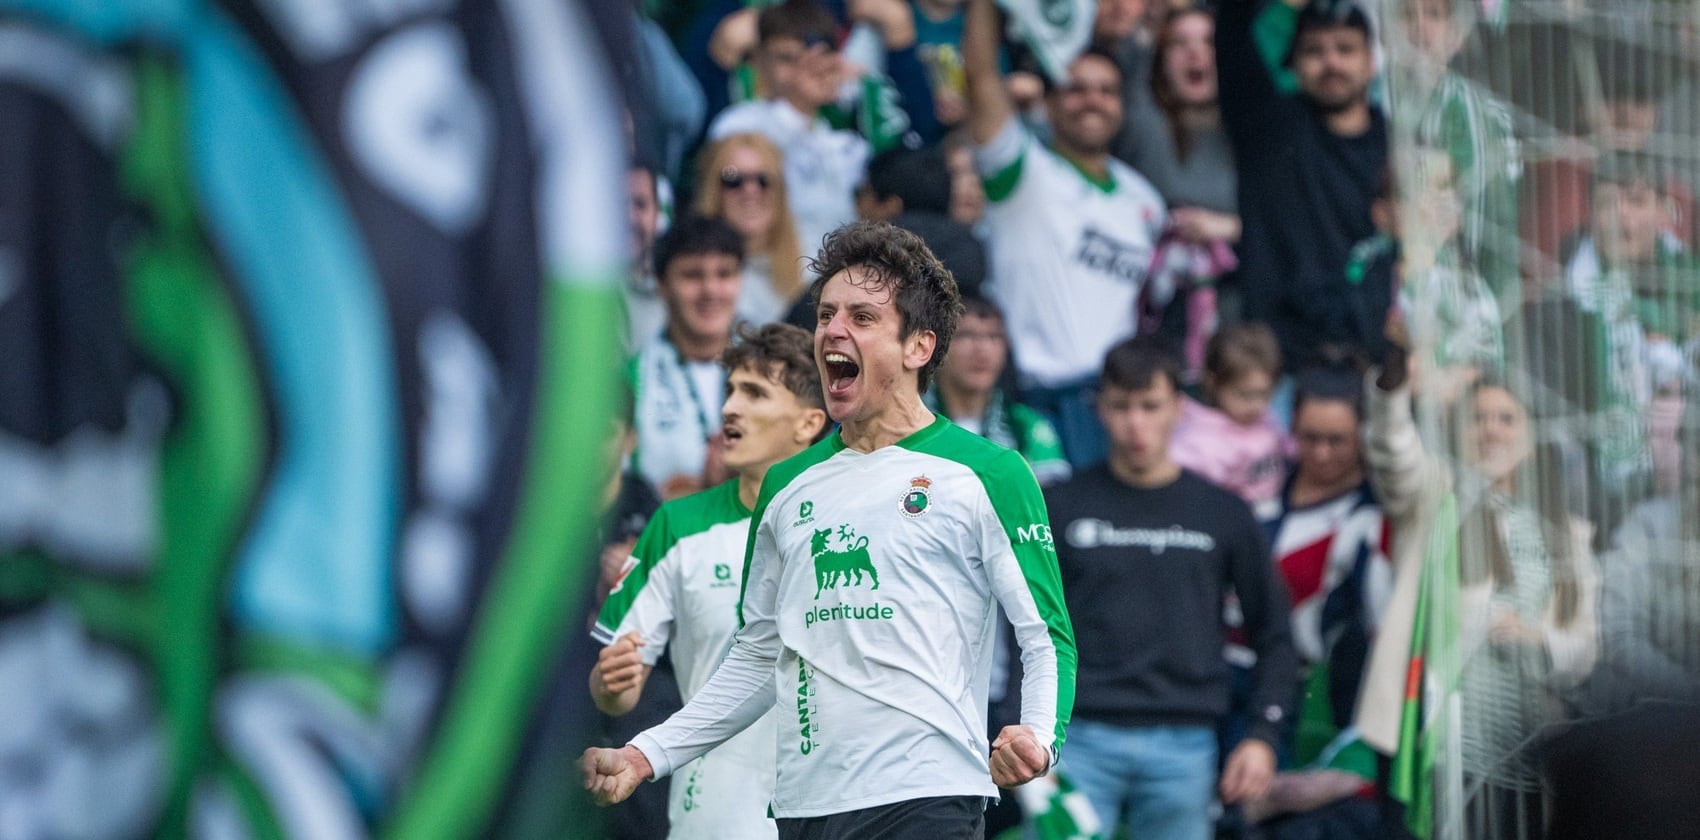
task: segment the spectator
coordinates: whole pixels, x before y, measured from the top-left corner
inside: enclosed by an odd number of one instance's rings
[[[1347,323],[1346,267],[1352,246],[1375,232],[1370,211],[1387,159],[1387,127],[1383,115],[1369,104],[1368,89],[1374,74],[1369,18],[1351,2],[1307,5],[1298,15],[1289,61],[1301,90],[1295,95],[1278,94],[1271,72],[1259,54],[1252,33],[1254,0],[1226,0],[1220,8],[1216,40],[1222,120],[1233,145],[1238,171],[1239,207],[1243,226],[1239,256],[1246,318],[1269,323],[1279,338],[1285,365],[1302,365],[1310,348],[1347,339],[1326,326]]]
[[[1162,2],[1150,3],[1145,0],[1101,0],[1096,5],[1090,44],[1113,58],[1121,72],[1125,114],[1133,114],[1131,103],[1141,95],[1139,91],[1149,91],[1150,71],[1155,27],[1148,18],[1166,5]],[[1124,125],[1124,136],[1129,126]]]
[[[1371,476],[1393,528],[1394,588],[1372,651],[1355,715],[1363,740],[1386,757],[1397,749],[1400,712],[1425,545],[1437,522],[1442,499],[1454,488],[1465,494],[1460,538],[1462,710],[1461,759],[1471,796],[1465,804],[1469,836],[1486,836],[1488,830],[1540,836],[1543,805],[1528,743],[1541,724],[1549,723],[1558,692],[1588,675],[1595,653],[1595,583],[1589,525],[1569,512],[1558,454],[1552,444],[1534,445],[1527,404],[1502,383],[1481,380],[1466,395],[1464,404],[1470,416],[1458,485],[1451,467],[1426,453],[1412,416],[1403,321],[1390,318],[1388,354],[1380,371],[1373,373],[1367,438]]]
[[[1414,125],[1417,144],[1445,151],[1460,210],[1457,258],[1461,269],[1474,271],[1490,283],[1497,300],[1511,306],[1521,297],[1518,279],[1517,194],[1521,163],[1508,107],[1486,89],[1453,71],[1451,64],[1468,39],[1476,19],[1476,3],[1466,0],[1400,0],[1397,7],[1397,26],[1410,49],[1409,59],[1396,65],[1401,71],[1402,101],[1414,104],[1406,116]]]
[[[1238,242],[1240,224],[1237,215],[1236,174],[1232,149],[1221,122],[1214,40],[1215,18],[1203,8],[1185,8],[1168,14],[1158,35],[1147,88],[1128,97],[1131,104],[1114,148],[1116,155],[1145,175],[1172,209],[1172,227],[1187,243]]]
[[[777,320],[802,290],[802,261],[787,183],[778,149],[760,134],[740,134],[727,137],[706,150],[700,170],[695,209],[702,215],[722,218],[742,237],[745,256],[744,279],[736,308],[741,319],[757,324]]]
[[[1306,699],[1323,713],[1313,720],[1308,714],[1300,719],[1293,757],[1297,764],[1310,764],[1339,731],[1350,726],[1369,649],[1391,588],[1391,565],[1386,555],[1387,535],[1382,511],[1368,480],[1361,443],[1362,387],[1349,367],[1310,369],[1297,376],[1293,431],[1299,455],[1292,475],[1281,491],[1277,516],[1268,524],[1273,557],[1292,598],[1293,644],[1306,675]]]
[[[668,314],[664,331],[646,343],[632,362],[636,412],[637,446],[634,457],[638,473],[653,486],[664,501],[692,493],[718,482],[720,468],[711,461],[709,439],[721,430],[720,398],[726,374],[714,361],[731,341],[743,264],[743,248],[739,235],[720,219],[699,217],[683,219],[657,243],[655,257],[657,283]]]
[[[1700,616],[1700,570],[1695,548],[1700,545],[1700,520],[1684,513],[1700,501],[1700,485],[1691,478],[1685,489],[1647,501],[1632,511],[1615,535],[1610,556],[1601,562],[1611,572],[1603,579],[1600,599],[1601,646],[1599,667],[1576,698],[1591,715],[1616,714],[1653,699],[1692,704],[1700,703]]]
[[[1416,146],[1403,159],[1410,196],[1404,201],[1396,190],[1399,185],[1388,171],[1383,187],[1389,191],[1378,197],[1372,211],[1378,234],[1354,248],[1346,270],[1357,313],[1356,344],[1371,359],[1385,354],[1385,339],[1381,329],[1366,326],[1388,308],[1383,297],[1398,287],[1399,305],[1422,319],[1425,342],[1431,345],[1437,375],[1469,377],[1482,370],[1496,369],[1504,363],[1504,311],[1491,288],[1461,255],[1459,241],[1461,210],[1451,154],[1433,147]],[[1400,237],[1404,205],[1416,214],[1412,240]],[[1441,394],[1453,391],[1452,387],[1441,387]]]
[[[1177,464],[1232,492],[1247,502],[1261,521],[1275,514],[1292,447],[1289,437],[1271,415],[1270,407],[1280,372],[1280,353],[1274,334],[1266,325],[1245,323],[1225,327],[1211,338],[1205,357],[1204,392],[1208,405],[1187,398],[1171,444],[1171,456]]]
[[[944,414],[959,426],[1022,454],[1042,486],[1067,478],[1071,471],[1053,426],[1033,409],[1007,399],[1000,386],[1009,356],[1008,340],[1001,310],[985,298],[965,298],[965,312],[953,342],[952,351],[941,363],[935,383],[923,400],[933,412]]]
[[[1688,154],[1662,145],[1671,127],[1659,125],[1660,109],[1677,74],[1665,71],[1661,60],[1644,48],[1618,42],[1593,51],[1597,63],[1579,69],[1584,73],[1598,73],[1598,106],[1587,115],[1591,134],[1573,140],[1584,153],[1550,158],[1532,166],[1528,183],[1523,190],[1522,239],[1543,256],[1557,255],[1562,262],[1567,237],[1590,221],[1591,212],[1590,189],[1597,179],[1591,172],[1596,152],[1609,156],[1653,153],[1663,159],[1686,161]],[[1694,173],[1689,172],[1685,184],[1682,179],[1667,179],[1657,185],[1685,219],[1693,219]],[[1551,273],[1550,265],[1536,265],[1535,276],[1544,277]]]
[[[657,169],[669,181],[677,179],[685,156],[700,136],[706,120],[707,102],[699,83],[674,48],[665,31],[633,3],[632,20],[635,47],[631,60],[619,62],[622,72],[630,77],[644,107],[637,109],[633,116],[639,159],[655,160]]]
[[[1227,313],[1229,323],[1238,319],[1237,289],[1224,290],[1218,282],[1238,265],[1233,249],[1240,237],[1234,157],[1217,105],[1217,74],[1213,40],[1214,17],[1203,8],[1184,8],[1168,13],[1159,32],[1147,83],[1126,95],[1127,116],[1114,148],[1115,154],[1148,178],[1170,208],[1169,224],[1158,244],[1157,264],[1167,266],[1176,286],[1151,301],[1162,307],[1171,297],[1184,303],[1172,321],[1186,337],[1188,371],[1196,371],[1202,346],[1215,329],[1219,304]],[[1225,290],[1230,298],[1218,300]]]
[[[787,181],[794,192],[797,229],[806,248],[814,249],[831,230],[855,219],[853,200],[855,187],[860,183],[871,151],[868,141],[849,130],[833,129],[818,113],[836,100],[845,69],[836,42],[838,25],[831,13],[813,0],[790,0],[762,10],[757,19],[756,65],[768,98],[743,102],[728,108],[712,121],[708,135],[717,141],[738,133],[756,132],[772,140],[782,153]],[[891,31],[901,24],[887,23],[889,36],[913,41],[913,23],[910,19],[908,35]]]
[[[1646,417],[1656,393],[1674,391],[1684,374],[1685,362],[1679,344],[1687,332],[1695,305],[1686,286],[1691,275],[1678,242],[1666,230],[1665,202],[1650,158],[1642,154],[1622,153],[1604,157],[1595,168],[1591,225],[1577,234],[1565,265],[1565,292],[1584,313],[1597,317],[1600,328],[1587,340],[1596,359],[1602,359],[1610,374],[1602,379],[1601,412],[1612,418],[1612,436],[1596,449],[1596,468],[1608,496],[1635,501],[1647,487],[1653,466]]]
[[[967,109],[965,82],[961,49],[966,17],[965,8],[966,0],[910,0],[914,13],[917,54],[926,68],[933,95],[934,112],[942,128],[949,130],[960,124],[966,116]]]
[[[660,207],[656,172],[643,166],[633,166],[627,173],[629,220],[632,237],[630,247],[632,270],[623,295],[627,318],[625,341],[627,354],[633,353],[644,343],[659,333],[665,321],[665,308],[660,298],[653,272],[653,248],[660,222]]]
[[[1594,168],[1590,221],[1573,234],[1565,250],[1564,269],[1566,291],[1589,311],[1600,311],[1604,298],[1626,291],[1611,288],[1612,271],[1620,282],[1626,268],[1677,264],[1683,255],[1683,244],[1671,231],[1667,197],[1662,192],[1662,179],[1658,176],[1653,158],[1643,153],[1618,153],[1605,156]]]
[[[983,185],[973,163],[973,147],[960,132],[947,137],[944,146],[946,166],[950,179],[950,189],[948,213],[952,220],[974,229],[976,235],[981,235],[987,202]]]
[[[1218,764],[1215,723],[1230,707],[1229,669],[1222,656],[1224,633],[1219,617],[1228,586],[1239,594],[1249,638],[1259,657],[1253,678],[1254,717],[1247,738],[1227,758],[1221,773],[1220,796],[1227,804],[1262,795],[1275,770],[1275,748],[1294,694],[1294,674],[1286,594],[1273,568],[1260,527],[1243,501],[1175,464],[1169,456],[1169,436],[1181,412],[1178,356],[1152,336],[1117,343],[1105,358],[1098,406],[1111,441],[1109,458],[1050,490],[1047,497],[1065,596],[1076,625],[1080,655],[1073,736],[1062,769],[1092,804],[1108,837],[1124,825],[1143,838],[1204,838],[1212,836],[1210,813]]]
[[[942,151],[936,146],[920,149],[897,148],[881,152],[869,162],[866,179],[856,190],[856,210],[859,218],[874,221],[892,221],[905,212],[923,212],[946,216],[950,210],[951,186]]]
[[[993,280],[987,292],[1005,311],[1024,399],[1054,419],[1070,463],[1077,468],[1101,459],[1106,444],[1090,401],[1098,364],[1109,346],[1135,333],[1134,309],[1150,263],[1152,246],[1165,218],[1163,202],[1145,179],[1108,154],[1109,144],[1121,122],[1120,75],[1113,59],[1090,51],[1072,61],[1066,86],[1052,86],[1044,99],[1054,142],[1050,149],[1038,143],[1021,124],[997,74],[996,59],[998,20],[991,0],[972,0],[964,46],[970,105],[970,133],[977,146],[976,163],[986,184],[987,218]]]
[[[1538,837],[1543,830],[1545,809],[1540,779],[1529,744],[1536,731],[1555,720],[1554,709],[1561,691],[1575,685],[1591,671],[1598,647],[1591,525],[1570,513],[1561,456],[1554,443],[1534,443],[1527,400],[1502,383],[1483,379],[1468,396],[1473,419],[1464,454],[1470,478],[1486,483],[1482,497],[1463,515],[1460,537],[1461,629],[1461,762],[1467,784],[1476,794],[1465,801],[1466,830],[1474,836],[1525,830]]]

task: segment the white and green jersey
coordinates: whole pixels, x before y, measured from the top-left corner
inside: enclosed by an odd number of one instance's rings
[[[1136,303],[1152,262],[1153,248],[1165,223],[1165,203],[1145,179],[1122,162],[1110,158],[1108,181],[1092,181],[1075,166],[1035,140],[1013,117],[990,142],[976,150],[975,160],[989,198],[986,214],[991,272],[987,290],[1003,310],[1014,356],[1025,379],[1044,387],[1065,386],[1098,373],[1107,349],[1136,331]]]
[[[641,650],[645,662],[652,666],[669,650],[683,697],[688,701],[700,690],[724,655],[738,626],[737,612],[751,512],[739,499],[737,479],[662,505],[644,530],[618,582],[606,600],[591,634],[606,645],[632,630],[641,632],[646,644]],[[751,727],[679,770],[670,790],[671,837],[675,840],[776,837],[776,826],[766,815],[774,785],[775,714],[771,711]]]
[[[1020,455],[957,427],[942,417],[896,444],[866,454],[846,447],[838,433],[769,470],[751,526],[740,610],[742,624],[722,665],[681,712],[633,740],[661,777],[722,742],[778,704],[777,775],[773,815],[809,818],[931,796],[997,796],[989,772],[985,709],[997,604],[1001,604],[1016,632],[1024,667],[1021,717],[1043,746],[1060,747],[1073,702],[1076,655],[1043,500],[1032,473]]]

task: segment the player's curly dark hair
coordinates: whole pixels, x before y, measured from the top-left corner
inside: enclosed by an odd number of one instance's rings
[[[965,309],[954,278],[918,235],[884,222],[859,221],[841,227],[827,236],[819,254],[809,262],[816,279],[808,290],[811,304],[817,306],[825,283],[839,273],[853,267],[863,268],[872,290],[892,289],[894,302],[901,317],[900,338],[906,339],[922,331],[931,331],[937,340],[930,359],[919,371],[918,388],[925,392],[945,354]]]

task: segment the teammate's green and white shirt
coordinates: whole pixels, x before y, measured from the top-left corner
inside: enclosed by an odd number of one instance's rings
[[[1099,183],[1033,138],[1017,119],[1011,118],[991,141],[975,150],[975,163],[984,181],[988,202],[986,213],[991,271],[987,291],[1002,307],[1013,352],[1023,378],[1042,387],[1066,386],[1096,374],[1109,347],[1135,333],[1135,305],[1151,264],[1153,248],[1165,223],[1165,204],[1145,178],[1118,160],[1109,159],[1109,179]]]
[[[838,433],[769,470],[750,531],[740,629],[722,665],[681,712],[633,740],[661,777],[713,747],[779,703],[778,774],[772,810],[777,817],[812,817],[932,796],[997,796],[989,771],[985,708],[997,603],[1002,605],[1016,631],[1024,665],[1022,721],[1054,755],[1073,705],[1076,656],[1043,500],[1032,473],[1021,456],[939,418],[898,443],[866,454],[846,447]]]
[[[645,663],[653,666],[665,651],[670,651],[683,698],[688,701],[707,681],[727,649],[738,626],[737,613],[751,512],[739,499],[737,479],[662,505],[645,529],[600,614],[591,634],[605,645],[634,630],[641,633],[646,644],[640,649]],[[766,815],[774,785],[775,712],[771,711],[754,725],[681,769],[670,790],[669,814],[672,840],[775,837],[777,827]]]

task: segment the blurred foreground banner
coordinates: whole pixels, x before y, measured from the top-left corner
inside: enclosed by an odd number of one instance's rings
[[[0,796],[0,838],[139,837],[575,836],[572,766],[588,701],[579,690],[555,693],[594,570],[586,558],[603,483],[600,453],[616,386],[617,279],[625,274],[623,115],[591,4],[561,0],[346,2],[339,0],[114,0],[62,2],[0,1]]]

